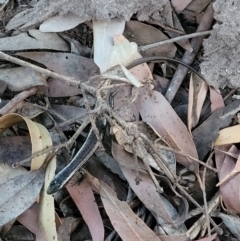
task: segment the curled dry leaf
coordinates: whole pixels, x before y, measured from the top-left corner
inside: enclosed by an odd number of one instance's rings
[[[157,240],[161,240],[130,208],[127,203],[118,199],[116,194],[109,186],[102,182],[100,182],[100,193],[103,204],[106,211],[110,219],[113,226],[123,241],[136,241],[143,240],[141,241]]]
[[[46,83],[47,76],[44,76],[38,72],[35,71],[30,68],[18,67],[19,68],[4,69],[0,69],[0,79],[3,81],[7,84],[7,88],[12,91],[21,91],[37,86],[48,86],[47,81]]]
[[[2,38],[0,40],[0,50],[3,51],[18,51],[22,50],[39,49],[48,49],[62,51],[70,51],[68,44],[60,37],[55,33],[42,33],[41,31],[34,29],[28,31],[28,33],[21,33],[15,36]]]
[[[136,90],[138,97],[135,103],[143,119],[146,123],[150,125],[157,135],[161,138],[171,147],[175,148],[192,157],[198,158],[197,151],[189,132],[186,127],[181,120],[177,115],[169,103],[162,94],[153,90],[149,89],[145,87]],[[176,155],[177,161],[179,162],[191,170],[198,173],[198,164],[189,158],[184,157],[180,155]]]
[[[129,71],[142,83],[153,79],[150,69],[146,63],[143,63],[143,64],[136,66]],[[129,53],[126,48],[124,51],[124,58],[128,60],[124,62],[126,63],[126,64],[131,62],[132,61],[142,57],[142,55],[137,52],[132,51],[131,55],[129,55]],[[114,43],[117,45],[121,43],[127,43],[128,45],[130,44],[128,39],[126,39],[123,35],[119,35],[114,37]]]
[[[29,172],[21,170],[23,168],[18,168],[14,169],[10,166],[6,164],[1,162],[0,165],[0,191],[5,194],[0,196],[0,226],[4,225],[11,220],[18,217],[22,213],[30,207],[35,201],[38,196],[43,184],[44,180],[44,169],[42,168],[35,171],[31,171]]]
[[[189,93],[188,115],[188,128],[191,133],[191,129],[196,126],[199,120],[201,112],[207,93],[208,89],[208,85],[198,76],[194,73],[192,73],[191,76],[190,80]]]
[[[46,190],[55,173],[56,161],[54,157],[48,165],[47,170],[46,168],[45,184],[40,197],[39,222],[39,228],[36,235],[39,236],[39,233],[45,237],[45,240],[49,240],[54,237],[55,241],[57,237],[55,224],[54,205],[54,200],[52,196],[46,194]],[[29,119],[16,114],[10,114],[4,116],[0,118],[0,131],[2,131],[9,127],[18,123],[24,121],[28,127],[31,140],[32,144],[32,153],[39,152],[52,146],[52,142],[51,137],[49,133],[45,127],[39,124],[34,122]],[[41,170],[43,173],[43,165],[45,161],[48,154],[45,154],[38,157],[33,158],[31,164],[31,170]],[[39,187],[38,192],[39,195],[40,188]],[[27,171],[26,175],[29,175]]]
[[[88,226],[90,232],[92,236],[92,240],[95,241],[103,241],[104,239],[104,230],[103,221],[100,214],[94,195],[92,190],[87,180],[85,179],[79,184],[81,185],[74,185],[70,183],[67,185],[67,189],[70,195],[81,213],[84,220]],[[77,172],[74,176],[72,180],[76,182],[79,180],[80,176],[81,175]]]
[[[101,73],[104,73],[109,67],[110,59],[110,55],[112,50],[113,44],[113,37],[116,35],[122,34],[124,30],[125,25],[125,21],[118,19],[113,19],[107,22],[93,21],[94,46],[94,61],[97,65],[99,68]]]
[[[40,195],[39,206],[39,218],[38,216],[39,224],[38,229],[36,234],[36,238],[40,241],[43,236],[43,241],[46,240],[53,240],[57,241],[57,233],[56,229],[55,216],[54,199],[52,195],[47,195],[47,190],[51,182],[55,175],[56,164],[56,160],[55,155],[49,162],[45,172],[45,180],[43,188],[41,191]]]

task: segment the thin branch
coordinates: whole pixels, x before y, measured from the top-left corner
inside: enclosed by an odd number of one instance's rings
[[[151,49],[160,47],[161,46],[176,42],[187,39],[194,38],[201,36],[208,35],[212,33],[212,30],[208,30],[208,31],[197,32],[195,33],[182,36],[177,37],[163,41],[151,44],[145,46],[141,46],[137,49],[141,52],[144,52]]]
[[[38,88],[39,87],[33,87],[29,89],[21,92],[21,93],[18,94],[3,107],[0,110],[0,115],[4,115],[8,113],[18,104],[22,101],[29,97],[30,96],[35,94]]]

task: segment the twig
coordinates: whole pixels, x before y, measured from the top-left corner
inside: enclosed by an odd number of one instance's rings
[[[208,236],[211,240],[211,231],[209,218],[208,207],[206,195],[206,191],[205,187],[206,183],[206,168],[204,168],[203,173],[202,189],[203,193],[204,207],[205,211],[206,223],[208,232]],[[210,163],[209,162],[211,159],[214,152],[212,152],[210,156],[208,158],[206,162],[206,163]]]
[[[188,68],[179,65],[174,75],[165,95],[166,99],[171,103],[175,96],[184,79],[188,72]],[[187,63],[185,64],[191,65],[195,58],[202,44],[203,38],[204,37],[200,37],[196,38],[192,38],[191,45],[193,49],[193,52],[191,52],[185,51],[184,56],[183,54],[182,62]],[[206,10],[201,22],[200,23],[198,27],[197,32],[201,32],[210,29],[212,25],[213,17],[213,8],[212,3],[210,3]]]
[[[182,36],[177,37],[163,41],[151,44],[145,46],[141,46],[137,49],[141,52],[144,52],[151,49],[160,47],[161,46],[166,45],[172,43],[178,42],[179,41],[188,39],[208,35],[212,33],[212,30],[208,30],[208,31],[197,32],[195,33]]]
[[[30,96],[35,94],[38,88],[39,87],[33,87],[29,89],[21,92],[21,93],[18,94],[3,107],[0,110],[0,115],[4,115],[10,112],[11,110],[12,109],[20,102],[24,100]]]
[[[100,111],[100,107],[97,107],[99,108],[95,108],[94,110],[91,110],[85,113],[83,113],[78,116],[63,122],[58,125],[59,128],[63,128],[64,127],[72,124],[76,122],[77,120],[82,119],[88,115],[90,114],[97,113]]]
[[[81,81],[77,81],[75,78],[69,77],[55,73],[51,71],[40,67],[32,64],[28,62],[6,54],[0,51],[0,58],[7,61],[17,64],[24,67],[30,68],[38,72],[51,77],[54,78],[61,80],[67,83],[67,84],[79,87]]]

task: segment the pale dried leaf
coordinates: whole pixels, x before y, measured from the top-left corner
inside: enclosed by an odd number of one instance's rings
[[[137,89],[138,97],[135,103],[141,115],[143,120],[152,127],[156,134],[162,138],[169,146],[177,149],[188,155],[198,159],[197,151],[189,132],[186,127],[181,120],[177,115],[169,103],[162,95],[162,94],[153,90],[149,90],[145,87]],[[189,158],[184,157],[180,155],[176,155],[176,160],[191,170],[198,172],[198,164]]]
[[[48,49],[62,51],[70,51],[70,50],[66,42],[55,33],[42,33],[41,31],[34,29],[30,30],[29,29],[29,34],[27,33],[21,33],[18,35],[10,37],[0,38],[0,50],[3,51],[17,51],[21,50],[40,49]]]
[[[133,85],[137,87],[143,86],[143,83],[142,85],[141,80],[139,80],[127,69],[122,65],[117,65],[111,68],[111,69],[106,71],[106,72],[101,75],[101,78],[115,80],[128,83]]]
[[[140,81],[138,82],[145,82],[153,79],[152,74],[150,69],[146,63],[143,63],[143,64],[135,66],[136,67],[131,68],[130,72]],[[119,35],[114,37],[114,41],[115,45],[117,45],[123,43],[128,43],[129,45],[129,40],[127,39],[122,35]],[[127,57],[128,60],[132,60],[130,62],[137,59],[142,58],[142,56],[140,53],[136,52],[132,52],[131,56]],[[126,63],[129,61],[125,61]]]
[[[215,146],[222,145],[237,143],[239,143],[240,141],[240,134],[239,136],[240,130],[240,125],[236,125],[234,126],[228,127],[219,131],[219,135],[216,140],[214,144]]]
[[[7,88],[12,91],[22,91],[30,88],[36,86],[48,86],[47,81],[46,83],[47,76],[44,76],[38,72],[37,72],[30,68],[18,67],[17,68],[5,69],[0,69],[0,79],[6,83],[7,84]]]
[[[138,53],[138,47],[136,43],[132,42],[126,42],[116,43],[116,38],[114,38],[115,40],[115,44],[112,48],[110,57],[109,64],[108,68],[110,68],[117,65],[123,65],[125,66],[134,60],[135,60]]]
[[[238,217],[227,214],[221,213],[217,213],[217,215],[216,216],[221,218],[224,223],[226,226],[239,241],[240,238],[240,218]]]
[[[16,175],[17,170],[12,168],[11,172],[6,172],[1,173],[0,178],[0,186],[1,192],[5,194],[0,196],[0,226],[1,226],[13,219],[17,217],[31,206],[35,201],[38,196],[43,184],[44,178],[44,169],[42,168],[36,171],[32,171],[21,174]],[[1,169],[3,170],[6,168],[7,164],[1,163]],[[11,167],[8,166],[7,169],[9,170]]]
[[[80,184],[81,185],[72,185],[70,182],[67,186],[67,189],[82,215],[82,216],[88,227],[92,236],[93,241],[103,241],[104,239],[104,228],[103,223],[97,204],[92,190],[87,180],[84,179]],[[74,176],[73,180],[77,181],[79,178],[80,173],[79,175],[78,171]]]
[[[39,30],[42,32],[61,32],[66,31],[75,27],[79,24],[85,21],[85,18],[81,18],[80,16],[75,14],[71,12],[69,12],[63,15],[56,15],[47,19],[40,25]]]
[[[195,74],[191,74],[189,90],[189,96],[188,115],[188,128],[190,132],[192,128],[196,126],[199,120],[201,112],[204,102],[205,101],[208,89],[208,85],[198,76]]]
[[[142,240],[146,241],[153,240],[160,240],[156,234],[131,210],[127,203],[118,199],[116,193],[107,185],[100,181],[100,193],[103,204],[106,211],[110,219],[112,224],[119,235],[123,241],[137,241]]]
[[[98,66],[100,68],[100,72],[103,73],[109,68],[110,55],[112,50],[113,44],[113,37],[116,35],[122,34],[124,30],[125,23],[123,20],[117,19],[111,19],[113,20],[107,22],[93,21],[94,46],[94,61]]]
[[[42,240],[58,240],[55,220],[55,216],[54,197],[51,195],[47,195],[47,190],[51,182],[55,175],[56,164],[56,160],[55,155],[50,162],[49,162],[45,172],[45,182],[42,190],[40,195],[39,206],[39,214],[38,218],[39,222],[38,231],[37,229],[36,237],[39,241],[42,236],[45,238]]]

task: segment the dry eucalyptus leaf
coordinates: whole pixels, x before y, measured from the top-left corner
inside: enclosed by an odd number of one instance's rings
[[[222,220],[227,227],[238,240],[240,239],[240,218],[229,214],[219,213],[215,214],[217,215],[213,215],[216,216],[222,219]]]
[[[156,134],[166,142],[170,147],[175,148],[192,157],[198,158],[197,151],[189,132],[186,127],[173,109],[169,103],[162,95],[162,94],[151,89],[147,90],[146,85],[145,87],[137,89],[138,97],[135,103],[142,117],[143,121],[150,125]],[[193,171],[198,172],[198,163],[184,156],[176,155],[176,160]]]
[[[68,53],[61,53],[39,52],[23,52],[17,54],[17,55],[34,60],[44,65],[49,69],[55,72],[66,76],[73,77],[80,82],[80,81],[84,82],[88,81],[90,77],[94,76],[99,74],[99,68],[94,64],[93,59],[83,57]],[[77,87],[70,86],[62,81],[55,79],[50,78],[48,81],[49,86],[49,90],[48,97],[57,97],[72,96],[77,95],[81,93],[81,89],[75,88]]]
[[[102,182],[100,182],[100,193],[103,204],[106,211],[110,219],[113,226],[123,241],[139,241],[160,240],[156,234],[135,214],[128,205],[127,203],[118,199],[116,194],[109,186]]]
[[[235,146],[232,146],[229,151],[231,153],[239,155],[236,163],[235,158],[234,158],[228,155],[224,158],[224,161],[219,172],[218,173],[219,178],[220,190],[223,202],[227,209],[232,212],[236,213],[240,213],[240,208],[239,193],[240,171],[240,160],[239,156],[240,152]]]
[[[211,148],[212,145],[215,141],[218,135],[219,130],[227,126],[231,123],[232,119],[235,114],[235,112],[232,113],[233,110],[239,107],[240,103],[240,100],[236,100],[225,107],[216,111],[198,127],[192,132],[193,138],[198,151],[199,157],[202,160],[207,153],[208,153]]]
[[[55,216],[54,197],[51,195],[47,195],[47,190],[51,182],[55,175],[56,165],[56,159],[54,156],[49,162],[46,169],[45,174],[45,180],[44,185],[42,190],[41,190],[39,202],[39,211],[38,222],[39,224],[38,229],[36,235],[37,240],[41,240],[37,238],[40,237],[44,236],[44,240],[55,240],[57,241],[57,233],[55,220]]]
[[[219,135],[216,140],[214,144],[215,146],[222,145],[238,143],[240,142],[240,135],[237,133],[240,133],[240,125],[236,125],[234,126],[228,127],[223,129],[219,131]]]
[[[35,201],[38,196],[43,184],[44,180],[44,169],[42,168],[36,171],[32,171],[23,173],[22,174],[15,170],[19,168],[14,169],[6,164],[1,162],[0,188],[1,192],[5,194],[0,196],[0,226],[1,226],[18,216],[30,207]]]
[[[219,89],[214,89],[213,87],[209,87],[210,93],[211,109],[211,111],[212,113],[217,110],[225,107],[224,101],[220,91]]]
[[[79,184],[81,185],[74,185],[70,182],[67,186],[67,189],[70,195],[81,213],[84,220],[88,226],[90,232],[93,240],[97,240],[102,241],[104,240],[104,228],[103,221],[100,214],[94,195],[94,194],[90,186],[90,185],[86,179],[85,179]],[[74,176],[73,180],[77,181],[80,177],[79,178],[80,175],[78,171]]]
[[[4,69],[0,69],[0,79],[3,81],[7,84],[7,88],[12,91],[22,91],[31,88],[31,87],[43,85],[44,86],[48,86],[47,81],[46,83],[47,76],[44,76],[38,72],[37,72],[30,68],[20,67],[16,67],[18,68]]]
[[[106,70],[110,68],[110,57],[113,45],[113,37],[116,35],[122,34],[124,30],[125,24],[124,20],[118,19],[114,19],[112,20],[107,22],[93,21],[94,46],[94,61],[100,69],[100,73],[104,73]]]
[[[168,39],[168,37],[159,30],[156,28],[146,24],[136,21],[130,21],[126,23],[126,27],[124,32],[124,36],[131,42],[135,42],[138,46],[142,46],[157,42],[163,41]],[[174,44],[169,44],[150,50],[149,50],[143,53],[143,56],[157,56],[174,57],[177,49]]]
[[[131,62],[135,59],[137,54],[138,54],[138,47],[136,43],[132,42],[120,42],[122,43],[118,43],[113,46],[111,52],[109,64],[109,68],[120,64],[125,66]]]
[[[138,160],[138,167],[135,162],[133,155],[125,151],[123,147],[112,141],[112,153],[113,157],[117,160],[120,167],[123,173],[129,184],[140,200],[144,203],[146,207],[153,215],[158,221],[161,225],[168,224],[172,224],[173,226],[177,223],[181,223],[185,221],[185,216],[188,208],[186,205],[184,208],[185,210],[183,215],[178,214],[177,212],[170,202],[163,197],[163,196],[159,194],[150,176],[145,169],[146,169],[142,162],[143,161]],[[139,172],[139,176],[140,180],[139,185],[136,181],[137,169]]]
[[[202,108],[207,95],[208,87],[206,83],[198,76],[195,74],[191,74],[189,90],[189,95],[188,114],[188,129],[191,133],[191,129],[196,126],[199,120]]]
[[[70,51],[69,47],[65,41],[55,33],[43,33],[38,30],[34,29],[28,31],[28,33],[21,33],[15,36],[10,37],[0,38],[0,50],[3,51],[17,51],[21,50],[40,49],[46,49],[62,51]]]

